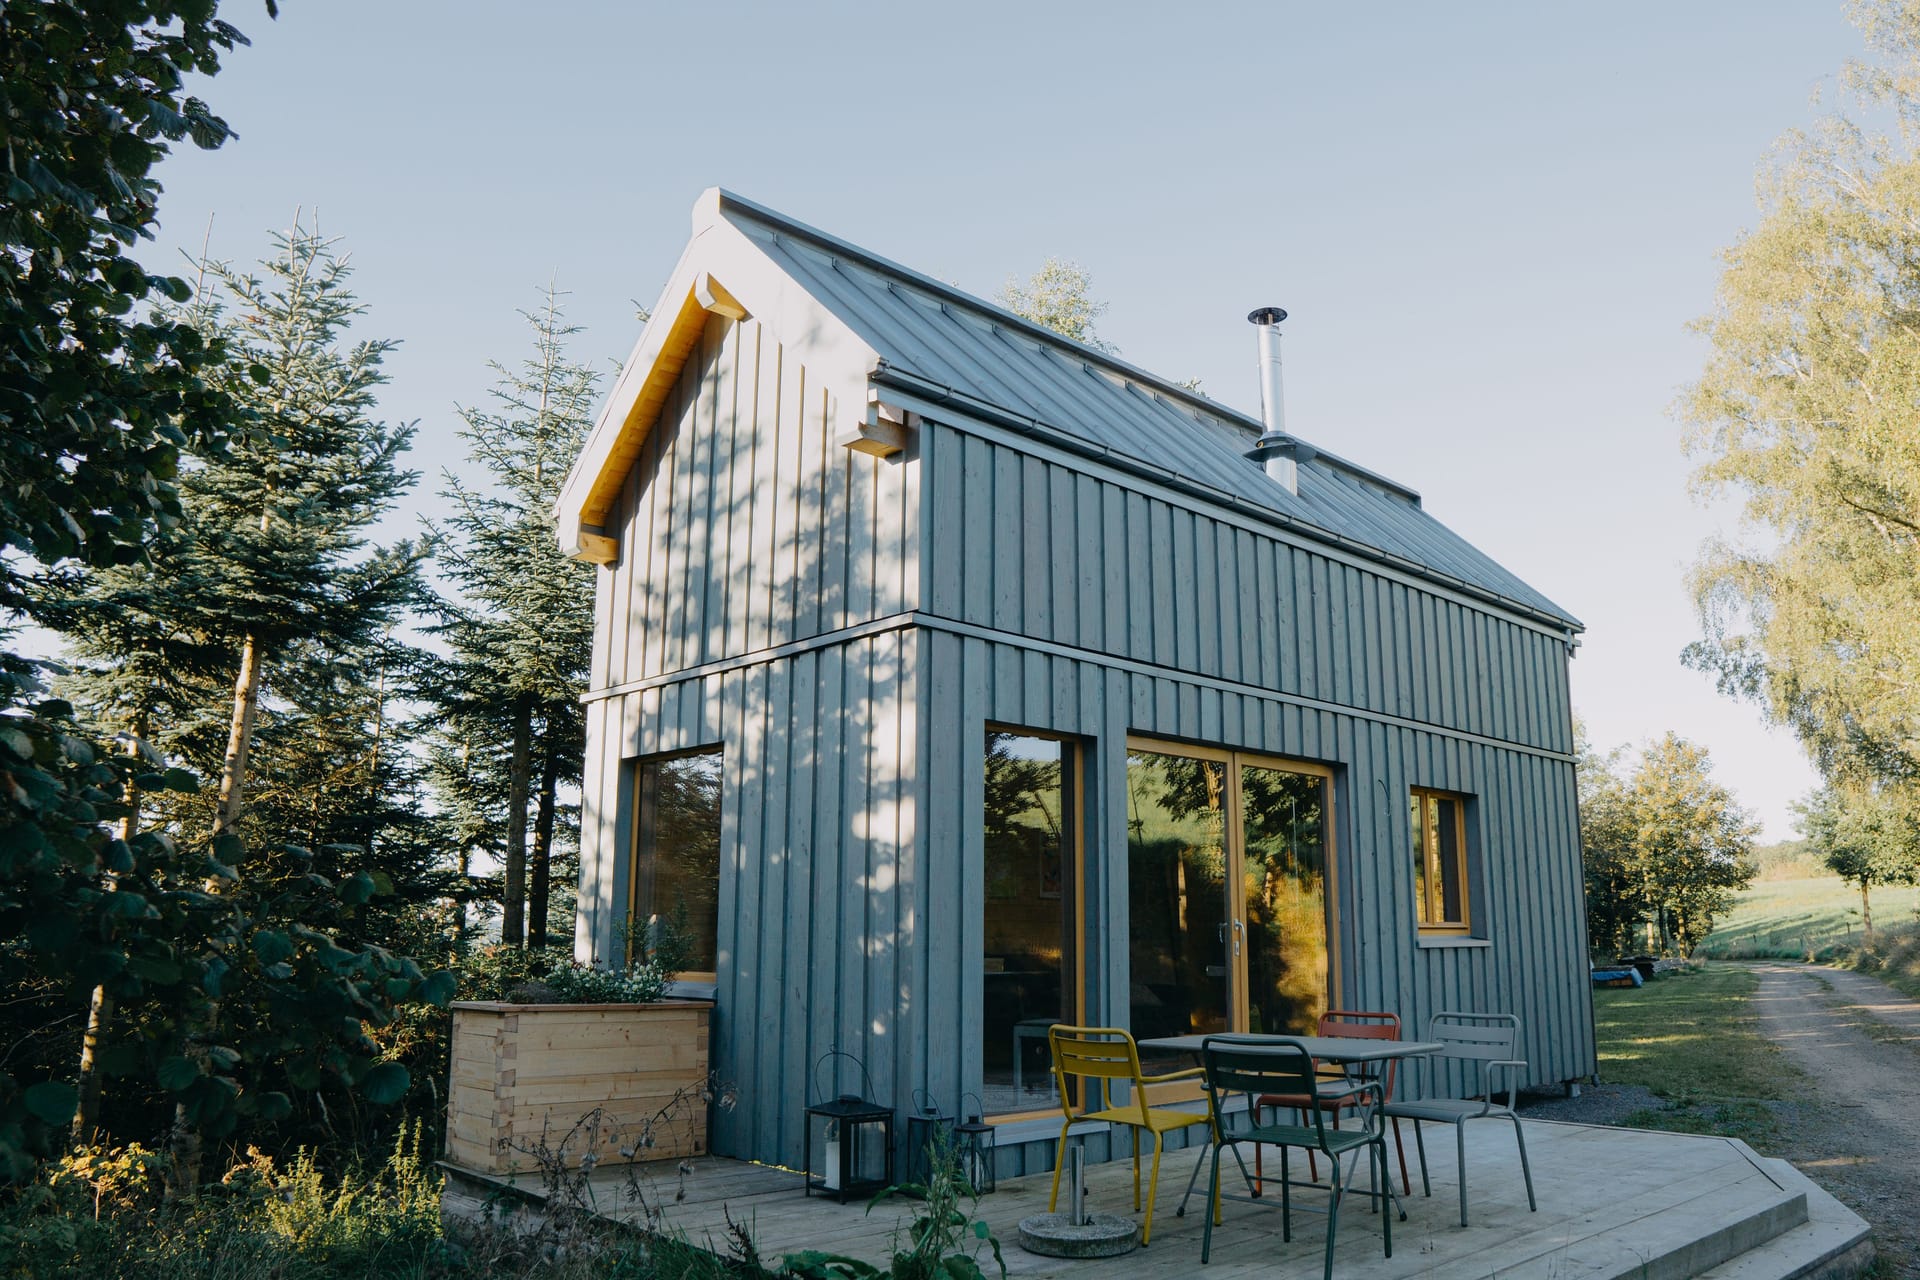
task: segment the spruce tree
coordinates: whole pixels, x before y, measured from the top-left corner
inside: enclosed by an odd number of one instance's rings
[[[448,474],[445,492],[454,512],[437,531],[443,573],[456,594],[440,602],[436,629],[451,650],[433,697],[445,714],[434,762],[435,787],[445,811],[458,817],[470,837],[496,844],[502,868],[502,940],[510,945],[547,943],[554,841],[569,825],[559,785],[581,770],[584,724],[578,705],[590,663],[593,623],[593,567],[561,556],[552,532],[551,515],[561,484],[585,440],[599,375],[568,357],[566,347],[579,328],[565,324],[560,293],[549,287],[538,309],[523,313],[534,333],[533,352],[516,367],[492,364],[498,378],[487,406],[460,409],[469,456],[487,475],[483,488]],[[473,778],[490,775],[500,781],[494,804],[474,792]],[[527,892],[530,861],[533,896],[530,913]]]
[[[222,928],[278,929],[282,910],[298,911],[298,927],[331,929],[345,941],[394,935],[395,912],[377,924],[369,916],[386,892],[404,887],[414,897],[433,893],[431,845],[413,834],[411,755],[394,742],[390,690],[402,685],[415,658],[392,632],[420,591],[420,547],[372,545],[369,529],[417,479],[400,465],[413,429],[377,419],[376,395],[390,341],[352,341],[347,331],[363,311],[348,287],[349,264],[319,232],[296,225],[254,275],[212,262],[183,317],[233,354],[221,389],[248,408],[253,424],[226,449],[191,454],[179,475],[180,514],[142,563],[107,568],[66,582],[50,597],[45,615],[67,635],[77,668],[66,690],[98,726],[152,740],[169,759],[221,780],[217,796],[166,791],[144,806],[149,822],[207,843],[217,861],[204,886],[240,923]],[[270,988],[235,979],[179,1047],[204,1075],[226,1011],[262,1054],[297,1061],[307,1047],[281,1033],[288,1011]],[[202,1115],[182,1100],[178,1128],[182,1181],[193,1185]],[[269,984],[287,979],[289,966],[269,960]],[[96,1082],[91,1058],[83,1062],[82,1094]],[[99,1025],[89,1040],[96,1051],[108,1030]]]

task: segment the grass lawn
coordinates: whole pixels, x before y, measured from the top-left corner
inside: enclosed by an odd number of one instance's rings
[[[1667,1109],[1645,1109],[1626,1118],[1629,1126],[1684,1132],[1712,1132],[1737,1137],[1765,1150],[1780,1133],[1770,1103],[1781,1099],[1799,1083],[1799,1074],[1759,1032],[1749,1003],[1758,983],[1754,974],[1740,967],[1708,964],[1695,970],[1667,973],[1640,989],[1597,989],[1593,992],[1601,1080],[1644,1086],[1671,1105]]]
[[[1699,954],[1711,958],[1790,958],[1803,960],[1834,948],[1858,946],[1863,939],[1859,892],[1833,876],[1815,878],[1762,881],[1740,895],[1735,907],[1701,945]],[[1875,889],[1872,898],[1876,927],[1883,929],[1912,925],[1920,908],[1920,887],[1896,886]]]

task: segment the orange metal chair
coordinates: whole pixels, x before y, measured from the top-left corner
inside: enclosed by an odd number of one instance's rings
[[[1321,1082],[1314,1099],[1302,1094],[1267,1094],[1258,1096],[1257,1108],[1287,1107],[1304,1113],[1311,1108],[1330,1113],[1338,1130],[1342,1110],[1356,1104],[1351,1077],[1344,1072],[1336,1076],[1330,1075]],[[1400,1040],[1401,1023],[1397,1015],[1389,1012],[1330,1010],[1319,1017],[1318,1035]],[[1402,1174],[1403,1192],[1410,1195],[1410,1181],[1398,1117],[1394,1117],[1394,1141]],[[1397,1060],[1388,1060],[1377,1077],[1385,1099],[1390,1102],[1394,1095]],[[1260,1150],[1256,1145],[1256,1182],[1263,1182],[1263,1165]],[[1310,1176],[1317,1181],[1317,1165],[1309,1152]]]
[[[1102,1121],[1132,1129],[1134,1180],[1134,1211],[1141,1210],[1140,1134],[1143,1130],[1152,1135],[1154,1148],[1141,1244],[1150,1243],[1164,1133],[1192,1126],[1210,1124],[1209,1113],[1151,1107],[1146,1096],[1146,1085],[1201,1078],[1199,1067],[1150,1077],[1142,1073],[1137,1046],[1125,1029],[1055,1025],[1048,1030],[1052,1064],[1064,1117],[1059,1143],[1048,1212],[1055,1212],[1070,1127],[1077,1121]],[[1075,1113],[1070,1079],[1093,1081],[1083,1092],[1084,1109]],[[1110,1089],[1116,1080],[1131,1087],[1127,1102],[1115,1106]]]

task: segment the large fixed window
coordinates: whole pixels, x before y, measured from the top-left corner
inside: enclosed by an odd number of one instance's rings
[[[1127,759],[1130,1027],[1137,1038],[1211,1032],[1312,1033],[1330,998],[1329,875],[1331,772],[1324,767],[1231,751],[1130,739]],[[1180,1059],[1155,1059],[1155,1068],[1178,1067]]]
[[[716,971],[721,819],[721,749],[713,748],[690,753],[639,760],[636,770],[636,796],[630,919],[652,924],[663,919],[683,928],[691,947],[686,977],[712,979]]]
[[[1471,926],[1465,822],[1465,796],[1417,787],[1411,790],[1411,822],[1418,922],[1423,931],[1466,933]]]
[[[1078,914],[1078,802],[1077,753],[1072,743],[1013,731],[988,730],[985,746],[982,1039],[977,1048],[985,1112],[998,1116],[1054,1106],[1047,1029],[1053,1023],[1079,1021]]]

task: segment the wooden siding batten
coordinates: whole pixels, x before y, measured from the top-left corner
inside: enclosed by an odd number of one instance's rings
[[[1198,601],[1188,595],[1189,590],[1195,595],[1214,584],[1209,580],[1204,585],[1196,569],[1197,517],[1190,512],[1175,509],[1168,505],[1156,504],[1156,512],[1164,509],[1171,538],[1172,556],[1164,598],[1172,628],[1171,665],[1183,671],[1211,674],[1201,662],[1199,637],[1201,609]],[[1215,620],[1209,616],[1208,626]]]
[[[984,882],[984,829],[978,818],[984,811],[984,770],[977,762],[983,759],[988,712],[996,700],[993,655],[984,641],[966,640],[962,647],[959,715],[952,725],[958,751],[958,773],[955,854],[945,881],[950,901],[958,904],[959,949],[955,989],[949,998],[958,1001],[950,1024],[958,1027],[957,1047],[983,1044]],[[976,1061],[952,1061],[933,1075],[942,1098],[981,1090]]]
[[[845,1010],[841,1000],[840,947],[844,925],[840,895],[847,878],[842,768],[847,756],[845,733],[847,694],[845,647],[838,647],[821,653],[816,706],[819,728],[815,773],[813,924],[809,968],[812,978],[806,1007],[811,1011],[808,1073],[801,1087],[808,1093],[821,1089],[837,1092],[841,1082],[837,1075],[814,1084],[812,1064],[832,1048],[857,1053],[861,1050],[845,1023]]]
[[[1106,563],[1102,526],[1104,515],[1103,497],[1099,486],[1089,475],[1069,475],[1073,493],[1075,518],[1070,544],[1080,549],[1070,565],[1074,575],[1076,631],[1072,643],[1082,650],[1099,650],[1105,648],[1105,616],[1109,605],[1103,593]]]
[[[929,914],[922,897],[926,862],[922,818],[927,806],[925,717],[920,714],[926,670],[927,634],[918,631],[888,636],[884,642],[895,650],[898,674],[895,696],[898,712],[897,735],[894,914],[895,968],[887,998],[894,1013],[896,1077],[895,1086],[909,1106],[913,1089],[924,1085],[926,1056],[936,1030],[928,1020],[924,997],[924,926]]]
[[[698,362],[690,361],[695,368],[676,385],[668,404],[675,412],[674,427],[663,454],[662,467],[666,485],[667,519],[662,531],[665,555],[658,579],[664,610],[662,616],[661,671],[684,668],[681,639],[684,631],[687,602],[683,584],[686,577],[685,560],[689,549],[680,542],[691,525],[691,469],[688,462],[695,445],[694,421],[700,382]]]
[[[921,455],[919,485],[915,486],[920,496],[920,542],[919,595],[920,607],[937,616],[958,617],[963,616],[960,566],[941,554],[950,532],[957,537],[963,518],[963,482],[960,436],[934,423],[925,423],[920,433]]]
[[[742,1085],[756,1099],[778,1086],[769,1068],[769,1014],[773,1009],[765,1000],[768,957],[778,953],[779,937],[767,937],[764,876],[768,859],[765,838],[770,667],[762,666],[737,672],[726,678],[728,700],[723,727],[727,754],[735,759],[729,773],[737,789],[736,838],[721,877],[721,914],[733,935],[734,965],[727,987],[733,1002],[721,1001],[715,1015],[728,1034],[722,1039],[729,1053],[721,1061],[734,1064]],[[765,1150],[776,1108],[752,1107],[739,1117],[740,1151]]]
[[[1319,603],[1319,612],[1325,615],[1329,679],[1332,692],[1329,700],[1343,706],[1365,706],[1365,701],[1357,695],[1352,668],[1352,648],[1349,636],[1348,602],[1346,598],[1344,566],[1335,563],[1321,562],[1316,564],[1316,570],[1324,573],[1324,590]]]
[[[775,389],[767,376],[766,333],[760,322],[752,321],[741,324],[742,369],[738,395],[749,430],[745,461],[744,508],[746,534],[731,553],[734,564],[734,625],[729,628],[726,650],[729,654],[766,648],[772,555],[771,471],[778,430],[770,421],[770,405],[763,409],[763,395],[771,399]]]
[[[956,911],[934,908],[934,904],[959,902],[964,875],[962,842],[965,709],[962,690],[967,677],[963,640],[949,632],[921,632],[927,676],[924,789],[928,804],[924,835],[924,882],[916,898],[926,913],[926,965],[921,990],[926,1024],[943,1029],[959,1026],[966,931]],[[918,1083],[937,1098],[961,1087],[961,1078],[952,1068],[943,1041],[930,1041]]]
[[[798,638],[796,599],[800,587],[802,535],[802,426],[799,408],[803,378],[803,367],[783,343],[773,343],[775,367],[772,545],[769,550],[770,572],[768,635],[770,645],[789,643]]]
[[[825,504],[826,475],[831,444],[815,423],[811,405],[818,394],[805,366],[798,366],[794,428],[798,439],[799,467],[795,477],[799,498],[799,515],[795,548],[796,562],[795,590],[792,601],[795,636],[809,636],[831,629],[823,625],[822,603],[825,590],[825,556],[833,541],[828,523],[830,516]]]
[[[1021,511],[1021,461],[1019,455],[1004,449],[993,449],[992,453],[991,524],[992,624],[996,629],[1026,635],[1023,616],[1023,576],[1026,566],[1021,553],[1019,515]]]
[[[958,556],[967,546],[966,530],[991,531],[994,524],[994,477],[992,448],[983,440],[973,437],[963,437],[962,487],[964,515],[960,528],[938,530],[936,536]],[[963,556],[958,567],[964,584],[961,618],[976,625],[993,626],[995,614],[995,558],[990,555]]]
[[[676,669],[698,665],[705,660],[708,593],[711,556],[713,466],[717,429],[720,334],[714,331],[725,322],[712,316],[700,340],[697,395],[692,414],[686,476],[688,518],[684,527],[686,538],[682,557],[683,571],[676,589],[686,599],[675,654]]]
[[[1104,604],[1100,631],[1102,652],[1124,654],[1129,652],[1129,600],[1130,576],[1120,549],[1128,545],[1127,500],[1124,492],[1112,486],[1103,486],[1099,492],[1101,534],[1098,545]]]
[[[819,653],[808,651],[792,657],[791,702],[784,738],[789,742],[785,849],[789,870],[784,908],[785,941],[781,979],[781,1038],[776,1047],[780,1073],[777,1091],[785,1118],[779,1130],[779,1141],[771,1147],[785,1164],[798,1164],[801,1158],[801,1138],[795,1121],[811,1099],[810,1073],[816,1044],[811,1031],[816,1020],[811,1005],[812,958],[818,947],[812,911],[817,880],[814,811],[821,731],[817,711],[821,682]]]
[[[1083,557],[1074,553],[1077,522],[1077,493],[1073,476],[1062,467],[1044,467],[1048,495],[1046,506],[1048,555],[1043,559],[1042,570],[1048,577],[1049,636],[1054,640],[1078,646],[1079,641],[1079,597],[1077,567]]]
[[[736,589],[734,558],[735,525],[738,514],[735,498],[741,471],[740,455],[744,447],[750,447],[753,424],[742,424],[739,410],[740,348],[743,325],[715,317],[719,331],[714,373],[713,424],[709,484],[709,510],[706,533],[711,558],[703,579],[706,601],[698,661],[703,664],[732,651],[728,643],[736,625],[734,615],[745,594]]]
[[[870,787],[875,752],[874,727],[877,709],[874,704],[870,641],[863,640],[845,648],[843,708],[843,753],[839,768],[841,820],[838,829],[842,843],[837,887],[840,895],[835,1008],[845,1042],[840,1046],[860,1059],[873,1083],[874,1097],[892,1106],[893,1101],[884,1090],[888,1064],[876,1053],[876,1034],[868,997],[869,970],[872,963],[872,853]]]
[[[1509,802],[1515,814],[1511,856],[1526,864],[1534,900],[1547,907],[1561,903],[1556,871],[1563,859],[1544,859],[1525,855],[1549,845],[1540,803],[1546,781],[1546,762],[1534,758],[1510,760],[1510,784],[1515,793]],[[1566,922],[1560,910],[1539,910],[1530,942],[1538,955],[1565,954]],[[1523,975],[1515,972],[1510,980],[1530,995],[1531,1022],[1541,1029],[1530,1033],[1535,1036],[1557,1022],[1551,985],[1545,981],[1523,982]],[[1542,1039],[1540,1058],[1534,1059],[1536,1078],[1559,1079],[1550,1046]],[[1516,895],[1509,908],[1517,912],[1525,908]],[[1517,963],[1518,957],[1509,956],[1510,963]]]
[[[865,1012],[864,1029],[873,1061],[876,1093],[898,1107],[906,1101],[898,1085],[896,1002],[892,994],[897,889],[895,847],[897,836],[896,776],[898,745],[896,664],[889,637],[863,640],[867,690],[864,719],[866,755],[860,829],[866,849],[859,882],[866,909],[861,950],[861,1006]]]
[[[845,626],[853,591],[851,541],[856,522],[849,494],[851,452],[836,445],[832,388],[823,382],[813,389],[806,403],[806,412],[821,449],[821,540],[816,554],[821,566],[819,612],[816,629],[824,632]]]
[[[619,685],[658,668],[665,618],[665,604],[650,598],[666,520],[660,509],[660,460],[674,421],[663,413],[659,426],[647,436],[628,482],[620,511],[624,522],[621,552],[615,566],[617,584],[614,596],[615,617],[621,620],[616,636],[610,640],[607,684]]]
[[[603,703],[586,708],[584,719],[584,774],[581,797],[579,849],[579,875],[574,947],[575,958],[587,962],[599,951],[598,939],[607,926],[611,908],[612,834],[605,774],[611,760],[617,761],[617,756],[605,748],[607,705]]]
[[[876,545],[874,524],[878,506],[877,472],[885,463],[870,455],[833,445],[838,455],[838,501],[842,507],[846,541],[845,591],[838,625],[844,626],[854,619],[871,616],[875,609],[876,579],[875,565]],[[830,437],[836,433],[830,404],[823,424]]]
[[[1050,550],[1050,493],[1046,465],[1037,458],[1026,457],[1016,460],[1020,470],[1021,502],[1010,510],[1019,517],[1011,522],[1020,547],[1021,633],[1057,640],[1052,608],[1051,590],[1054,560]]]
[[[755,829],[757,841],[749,856],[759,867],[760,894],[754,915],[742,917],[742,924],[760,932],[760,974],[757,990],[759,1039],[754,1048],[756,1087],[754,1098],[766,1100],[758,1107],[756,1151],[781,1151],[791,1117],[785,1087],[787,1037],[794,1033],[786,996],[787,972],[795,965],[794,940],[788,931],[794,868],[788,837],[788,799],[792,776],[793,661],[769,663],[756,726],[763,743],[764,774]]]

